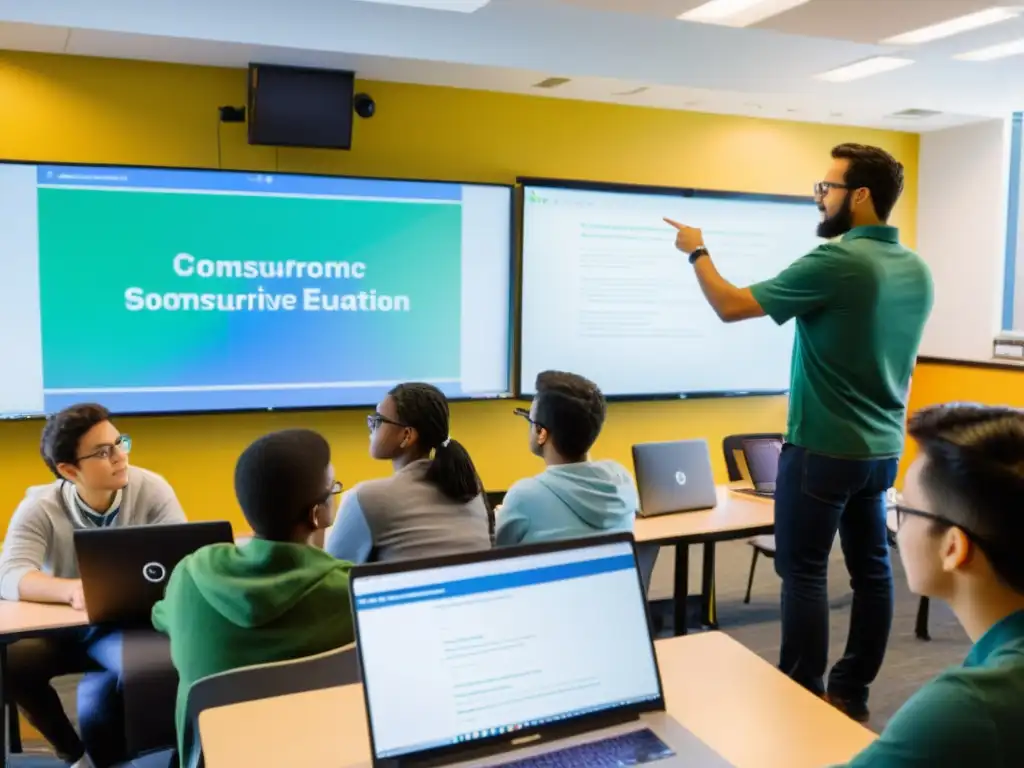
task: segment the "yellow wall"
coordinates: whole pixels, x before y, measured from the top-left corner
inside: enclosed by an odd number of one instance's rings
[[[807,194],[827,168],[829,148],[842,141],[860,141],[881,145],[896,154],[907,167],[907,188],[895,218],[909,244],[915,237],[918,138],[911,134],[646,109],[392,83],[362,83],[378,102],[378,115],[370,121],[356,121],[353,152],[256,148],[246,145],[243,126],[222,127],[223,167],[300,172],[435,178],[511,183],[518,174],[758,192]],[[0,155],[9,159],[217,167],[217,105],[245,103],[244,71],[0,52]],[[388,470],[368,460],[364,411],[329,413],[261,414],[123,419],[118,425],[136,438],[134,461],[164,474],[176,488],[188,513],[195,519],[225,517],[241,523],[230,488],[234,460],[246,443],[263,432],[288,425],[316,427],[332,439],[340,477],[347,484]],[[729,432],[781,430],[785,415],[784,398],[753,399],[613,405],[595,454],[629,463],[632,442],[702,436],[716,445]],[[454,406],[453,434],[468,446],[489,488],[501,488],[539,468],[525,450],[524,424],[511,415],[512,403],[465,403]],[[0,423],[0,524],[20,499],[24,485],[48,479],[36,449],[41,422]]]
[[[991,368],[943,363],[923,362],[915,370],[908,412],[913,412],[927,406],[952,402],[975,402],[990,405],[1007,405],[1013,407],[1024,408],[1024,369],[1008,367],[1002,368]],[[908,462],[916,453],[915,446],[909,440],[902,468],[904,472]]]

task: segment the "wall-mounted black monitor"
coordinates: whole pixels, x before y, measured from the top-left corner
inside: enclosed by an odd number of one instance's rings
[[[261,64],[251,64],[249,68],[248,111],[248,139],[250,144],[348,150],[351,146],[355,73],[349,71]]]

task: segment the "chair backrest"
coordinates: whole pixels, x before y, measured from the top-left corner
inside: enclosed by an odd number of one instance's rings
[[[309,657],[240,668],[202,678],[191,686],[188,693],[185,733],[182,740],[186,754],[182,756],[182,765],[199,768],[204,765],[198,724],[200,713],[205,710],[237,703],[358,683],[360,679],[358,656],[355,652],[355,643]]]
[[[492,509],[497,507],[503,503],[503,500],[506,494],[506,491],[487,491],[486,494],[487,499],[492,508]]]
[[[780,433],[752,433],[726,436],[723,441],[723,450],[729,481],[736,482],[743,480],[743,475],[736,458],[736,453],[743,451],[743,443],[748,440],[765,439],[773,439],[782,440],[784,436]]]
[[[657,558],[660,552],[661,546],[658,544],[637,543],[636,546],[636,552],[637,560],[642,582],[645,599],[649,592],[650,584]]]

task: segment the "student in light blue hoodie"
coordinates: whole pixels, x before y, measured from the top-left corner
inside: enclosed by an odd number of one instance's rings
[[[496,543],[500,546],[571,538],[616,531],[632,531],[639,500],[632,477],[622,465],[614,461],[590,461],[588,453],[599,435],[606,415],[606,400],[597,385],[579,375],[557,371],[545,371],[536,378],[536,395],[529,410],[517,409],[516,413],[530,423],[529,444],[531,452],[545,461],[547,469],[537,476],[519,481],[510,488],[496,517]]]

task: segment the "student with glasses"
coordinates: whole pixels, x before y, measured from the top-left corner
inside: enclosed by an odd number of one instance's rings
[[[878,740],[850,762],[847,768],[958,768],[962,766],[1024,766],[1024,540],[1024,412],[1007,408],[949,405],[921,411],[910,420],[909,433],[919,446],[919,455],[907,472],[901,504],[897,507],[898,547],[911,591],[946,601],[974,644],[964,663],[943,673],[920,689],[892,718]]]
[[[509,489],[497,514],[496,542],[499,546],[578,537],[613,531],[632,531],[638,504],[638,498],[632,477],[625,467],[613,460],[591,461],[588,453],[600,434],[606,415],[605,398],[596,384],[579,375],[557,371],[544,371],[536,377],[536,394],[529,410],[516,409],[516,413],[529,423],[529,450],[545,462],[546,470],[534,477],[518,481]]]
[[[348,577],[350,566],[309,543],[313,535],[332,525],[342,487],[335,477],[329,444],[320,434],[303,428],[274,432],[256,440],[242,453],[236,465],[234,480],[236,498],[255,536],[246,545],[218,544],[204,547],[178,563],[168,582],[165,598],[153,607],[153,625],[170,637],[172,658],[179,675],[176,721],[182,765],[192,765],[192,758],[183,742],[188,691],[192,684],[203,677],[245,666],[299,658],[336,649],[353,641]]]
[[[73,532],[80,529],[185,522],[185,515],[170,485],[157,474],[128,464],[131,439],[117,430],[103,405],[82,404],[69,407],[48,418],[43,430],[40,451],[44,462],[57,479],[51,484],[29,488],[9,525],[0,556],[0,599],[67,604],[81,611],[85,608],[73,541]],[[124,739],[120,689],[121,647],[119,634],[93,628],[46,637],[18,641],[8,648],[6,688],[31,724],[48,740],[62,760],[88,765],[86,751],[96,766],[108,765],[122,758]],[[50,682],[54,677],[89,671],[78,688],[79,737]]]
[[[839,534],[854,593],[846,651],[829,672],[827,690],[830,702],[859,722],[869,720],[868,690],[883,662],[893,616],[893,586],[887,539],[884,494],[894,481],[903,444],[905,411],[912,369],[933,298],[931,274],[923,259],[899,242],[899,231],[887,222],[903,188],[904,167],[881,148],[844,143],[833,148],[831,166],[814,191],[821,217],[816,234],[829,240],[797,260],[775,277],[743,289],[732,284],[718,271],[700,230],[667,220],[676,230],[676,248],[686,253],[703,294],[723,322],[734,322],[767,316],[778,325],[796,321],[786,445],[779,459],[775,496],[776,569],[782,581],[781,670],[815,694],[825,694],[829,643],[828,562],[835,536]]]
[[[493,521],[478,474],[466,449],[450,436],[449,409],[444,393],[427,383],[403,383],[392,389],[367,419],[370,435],[370,454],[374,459],[390,461],[394,472],[391,477],[363,482],[343,496],[337,522],[328,535],[325,549],[337,558],[357,563],[446,555],[491,548]]]

